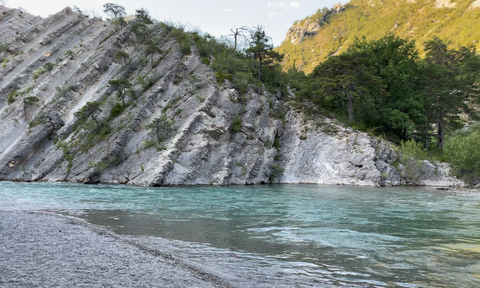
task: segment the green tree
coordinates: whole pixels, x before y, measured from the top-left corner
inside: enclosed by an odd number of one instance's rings
[[[156,44],[151,41],[148,41],[147,45],[148,45],[145,51],[145,52],[147,56],[150,55],[151,65],[152,69],[154,66],[154,64],[153,57],[155,53],[163,53],[163,52]]]
[[[284,56],[273,50],[273,44],[271,44],[271,37],[267,36],[262,26],[256,26],[250,35],[250,44],[248,49],[246,49],[246,53],[253,54],[254,59],[258,60],[258,80],[262,82],[262,66],[271,64],[276,61],[281,61]]]
[[[150,16],[150,14],[146,9],[142,8],[138,10],[136,10],[135,14],[135,18],[136,20],[145,24],[153,24],[153,22]]]
[[[129,54],[122,50],[117,50],[115,54],[114,61],[116,62],[120,62],[118,61],[123,60],[123,64],[126,65],[129,58],[130,57]]]
[[[120,5],[112,3],[105,3],[103,6],[103,12],[108,15],[115,19],[119,18],[117,17],[122,17],[126,15],[126,11],[124,7]]]
[[[101,113],[103,111],[100,107],[104,103],[100,101],[94,101],[92,102],[88,102],[78,111],[73,114],[81,121],[85,121],[89,119],[90,118],[94,121],[97,126],[99,125],[99,122],[97,118],[97,114]]]
[[[463,125],[459,116],[462,112],[475,117],[475,112],[470,109],[467,104],[472,95],[476,95],[475,85],[476,77],[471,77],[472,71],[471,67],[476,67],[475,63],[478,63],[478,57],[475,56],[475,47],[462,47],[458,49],[448,49],[448,44],[443,40],[435,36],[434,39],[424,43],[426,54],[423,69],[424,90],[426,95],[425,112],[429,117],[430,126],[435,126],[437,131],[437,143],[440,150],[444,147],[447,126],[451,126],[457,128]]]
[[[159,118],[155,118],[151,123],[146,126],[147,129],[151,129],[157,144],[160,144],[169,138],[174,130],[172,126],[173,126],[173,122],[169,120],[166,116],[163,116]]]

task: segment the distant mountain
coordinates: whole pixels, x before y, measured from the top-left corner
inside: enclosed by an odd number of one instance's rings
[[[339,3],[331,9],[319,9],[315,14],[300,21],[296,21],[287,32],[285,41],[278,47],[277,51],[285,54],[284,63],[286,68],[294,66],[308,73],[317,65],[330,55],[334,55],[344,52],[353,42],[355,38],[364,36],[370,40],[378,39],[388,34],[393,33],[398,36],[415,40],[421,50],[423,42],[437,36],[446,39],[454,45],[477,45],[480,40],[480,0],[353,0],[342,7]]]

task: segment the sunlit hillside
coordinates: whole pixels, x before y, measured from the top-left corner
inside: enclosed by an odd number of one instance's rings
[[[285,40],[276,50],[285,54],[284,62],[286,70],[294,65],[308,73],[328,56],[345,51],[353,42],[355,38],[364,36],[368,39],[378,39],[388,34],[393,33],[399,37],[414,39],[421,51],[423,42],[437,36],[450,41],[452,46],[465,45],[477,45],[480,40],[480,0],[353,0],[342,7],[338,6],[331,9],[319,9],[315,14],[300,21],[295,22],[288,32]]]

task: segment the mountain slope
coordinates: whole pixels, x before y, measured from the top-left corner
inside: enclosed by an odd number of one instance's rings
[[[353,42],[356,37],[365,37],[369,40],[375,40],[391,33],[401,37],[415,40],[420,50],[424,41],[431,40],[435,35],[451,41],[453,45],[477,45],[480,40],[480,1],[464,0],[352,0],[343,7],[337,5],[331,10],[320,10],[315,14],[295,23],[290,29],[284,42],[277,48],[278,52],[285,54],[284,65],[287,70],[294,65],[298,68],[309,73],[328,56],[344,52]]]

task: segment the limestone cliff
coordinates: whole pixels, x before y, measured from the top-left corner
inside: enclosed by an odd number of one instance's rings
[[[0,32],[19,36],[3,38],[6,49],[0,55],[0,160],[0,179],[24,181],[68,181],[86,183],[119,183],[150,186],[207,184],[212,185],[249,184],[273,182],[363,185],[397,185],[405,183],[405,171],[397,160],[398,156],[390,144],[322,117],[307,121],[304,116],[289,105],[288,100],[292,95],[271,94],[263,89],[250,89],[246,95],[241,95],[226,81],[220,86],[211,67],[203,62],[194,44],[186,55],[174,39],[166,36],[168,27],[157,24],[148,25],[148,29],[161,36],[154,53],[145,54],[141,44],[135,43],[128,27],[119,28],[108,22],[86,18],[68,8],[46,19],[24,15],[24,22],[8,17],[0,18]],[[439,169],[429,163],[424,163],[417,183],[435,185],[455,185],[461,183],[448,175],[448,167]],[[171,133],[167,133],[160,143],[155,143],[156,137],[149,123],[162,117],[169,120]],[[93,118],[87,121],[81,117],[88,107],[89,103],[99,104]],[[120,89],[110,80],[127,79],[131,86]],[[0,14],[17,15],[21,12],[0,6]],[[238,129],[231,129],[236,122]]]

